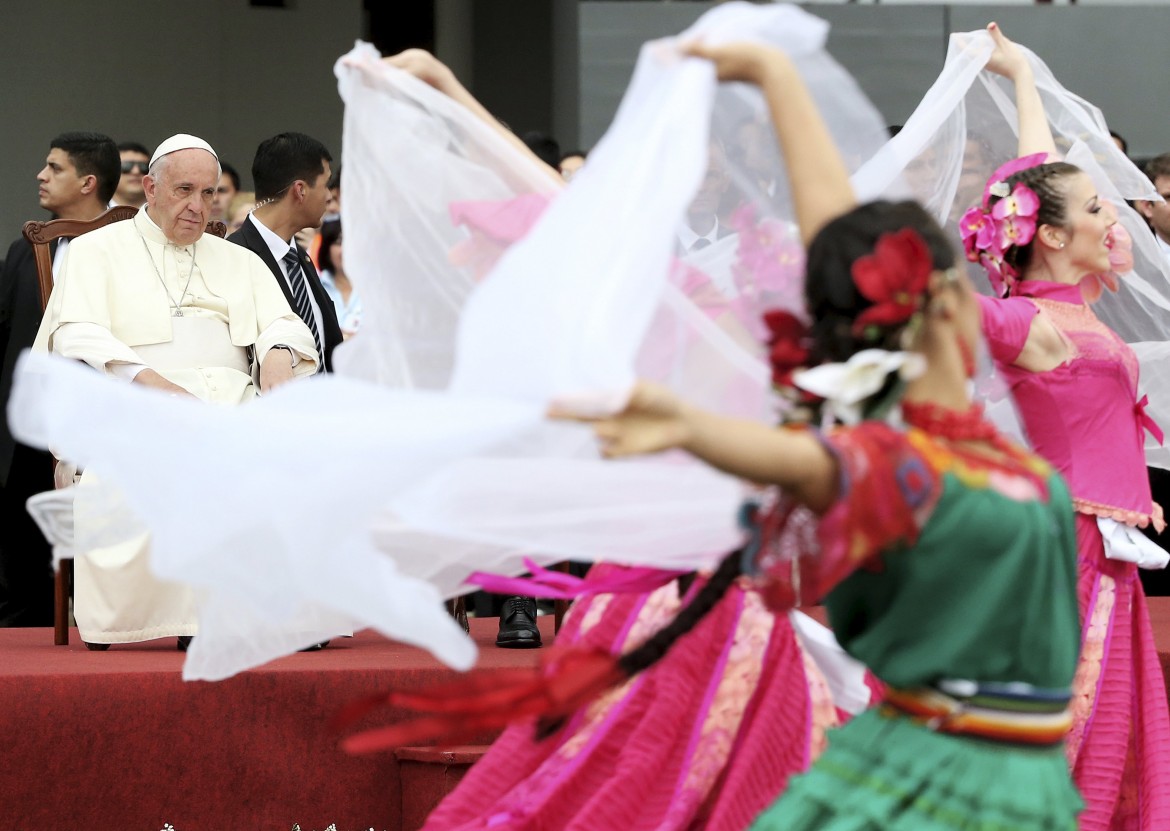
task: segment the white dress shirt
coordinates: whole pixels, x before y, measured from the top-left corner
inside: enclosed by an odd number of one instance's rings
[[[294,297],[295,293],[289,276],[287,263],[283,260],[291,249],[300,261],[300,254],[294,242],[286,241],[262,223],[253,213],[249,213],[248,220],[252,222],[269,248],[272,255],[281,268],[286,284]],[[307,275],[305,273],[306,291],[315,321],[316,328],[322,340],[322,348],[324,348],[324,329],[322,312],[310,287],[307,282]]]

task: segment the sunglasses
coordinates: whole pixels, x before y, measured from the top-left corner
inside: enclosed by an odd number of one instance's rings
[[[122,173],[129,173],[136,169],[143,174],[148,173],[149,163],[145,161],[123,161],[121,164],[121,169]]]

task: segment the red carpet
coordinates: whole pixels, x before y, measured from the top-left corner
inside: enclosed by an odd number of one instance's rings
[[[298,654],[221,683],[184,683],[179,676],[182,655],[175,651],[173,639],[89,653],[73,634],[73,646],[53,647],[51,630],[0,630],[0,747],[6,758],[0,769],[0,831],[35,829],[86,829],[90,831],[161,831],[167,823],[177,831],[288,831],[297,823],[303,831],[323,831],[333,822],[339,831],[399,831],[404,820],[400,794],[406,760],[390,754],[355,758],[342,754],[325,722],[342,702],[393,686],[413,687],[439,681],[447,672],[424,653],[368,633],[335,642],[323,652]],[[537,660],[540,650],[504,650],[493,647],[496,619],[472,620],[472,632],[482,648],[481,667],[490,668],[525,666]],[[1170,679],[1170,598],[1148,599],[1163,668]],[[551,618],[540,619],[546,645],[552,641]],[[407,792],[413,795],[415,774],[407,770]],[[405,805],[407,823],[419,808]]]
[[[366,632],[352,639],[338,639],[322,652],[297,654],[220,683],[182,682],[180,674],[182,658],[171,639],[88,652],[72,631],[70,647],[54,647],[49,629],[0,629],[0,745],[6,758],[0,768],[0,830],[83,829],[90,831],[159,831],[168,823],[177,831],[289,831],[297,822],[303,831],[322,831],[333,822],[339,831],[394,831],[400,827],[399,763],[391,753],[352,758],[341,752],[325,721],[346,701],[393,686],[412,687],[440,681],[446,671],[425,653]],[[507,650],[494,647],[497,619],[471,620],[484,668],[525,666],[536,662],[540,650]],[[540,618],[545,645],[552,641],[552,619]]]

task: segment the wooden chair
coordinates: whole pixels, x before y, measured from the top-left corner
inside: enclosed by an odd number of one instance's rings
[[[139,209],[128,206],[114,206],[92,220],[59,219],[43,221],[29,220],[22,228],[23,237],[32,245],[38,277],[42,314],[47,307],[53,284],[51,242],[61,238],[72,239],[115,222],[131,219],[137,214]],[[72,560],[63,560],[55,575],[54,622],[54,644],[59,645],[69,645],[69,608],[73,570]],[[221,238],[226,237],[227,225],[220,221],[212,221],[207,224],[206,231]]]

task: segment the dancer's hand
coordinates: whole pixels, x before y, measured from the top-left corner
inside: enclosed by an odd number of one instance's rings
[[[433,55],[424,49],[412,48],[382,59],[385,63],[407,72],[447,95],[453,97],[456,92],[462,89],[453,72]]]
[[[1016,80],[1024,73],[1029,73],[1031,69],[1026,57],[1018,45],[1006,37],[996,22],[988,23],[987,29],[993,40],[995,47],[986,66],[989,71],[1003,76],[1011,80]]]
[[[689,438],[688,408],[673,392],[662,386],[645,382],[637,382],[624,409],[614,415],[604,416],[582,415],[567,408],[565,404],[555,405],[548,411],[551,418],[581,421],[592,424],[603,456],[609,458],[648,454],[685,446]]]
[[[750,42],[736,42],[714,46],[710,46],[700,42],[693,42],[682,46],[683,54],[709,60],[714,64],[718,79],[722,81],[737,81],[750,83],[761,86],[772,71],[788,64],[788,57],[782,52],[772,47]]]
[[[451,69],[430,53],[422,49],[413,48],[382,59],[384,63],[406,72],[423,81],[465,108],[495,131],[519,151],[537,163],[551,181],[561,188],[566,184],[556,167],[548,165],[533,153],[522,140],[495,118],[462,84]]]

